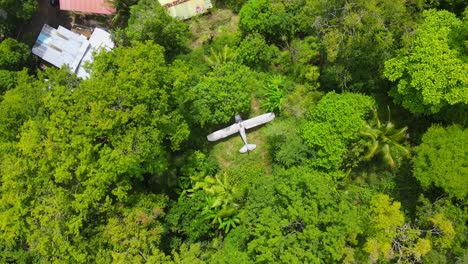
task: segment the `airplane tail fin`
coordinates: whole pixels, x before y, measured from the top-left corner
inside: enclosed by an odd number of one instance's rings
[[[240,153],[248,153],[246,152],[251,151],[255,149],[256,147],[256,145],[254,144],[246,144],[248,145],[244,145],[240,150],[239,149]]]

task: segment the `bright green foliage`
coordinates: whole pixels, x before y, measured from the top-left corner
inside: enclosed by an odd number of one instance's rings
[[[352,251],[349,247],[357,242],[355,238],[361,231],[359,227],[360,218],[352,203],[344,193],[336,190],[336,185],[329,175],[305,168],[293,168],[286,170],[279,170],[273,178],[268,178],[258,184],[256,190],[251,194],[242,217],[243,226],[248,230],[247,252],[254,262],[261,263],[328,263],[341,262],[345,259],[353,258]]]
[[[404,215],[400,210],[401,204],[398,202],[394,202],[387,195],[379,194],[372,198],[370,212],[371,229],[367,231],[371,234],[365,245],[364,250],[370,254],[370,261],[375,262],[381,258],[388,260],[393,259],[392,244],[393,239],[397,236],[398,232],[397,228],[403,226],[404,222]]]
[[[16,138],[20,131],[20,129],[24,122],[28,120],[30,117],[38,115],[40,111],[39,109],[41,105],[41,99],[45,93],[46,85],[42,82],[35,82],[33,78],[27,75],[26,71],[16,73],[16,87],[8,91],[4,94],[3,99],[0,104],[0,123],[2,124],[0,127],[0,142],[16,141]]]
[[[159,1],[147,0],[140,0],[137,4],[131,7],[130,12],[131,14],[126,28],[121,31],[116,31],[117,39],[124,44],[129,44],[129,42],[134,40],[141,41],[151,40],[164,47],[167,56],[171,58],[180,53],[186,50],[190,34],[188,30],[188,26],[182,22],[170,16],[166,8],[162,7]]]
[[[429,189],[433,185],[443,188],[448,195],[461,199],[466,198],[468,193],[467,185],[468,187],[468,168],[467,164],[468,158],[468,148],[466,143],[468,140],[468,131],[458,126],[450,126],[446,128],[438,126],[433,126],[424,134],[421,144],[415,148],[415,157],[413,158],[414,166],[414,175],[425,189]]]
[[[101,230],[96,225],[109,218],[105,215],[113,210],[115,205],[129,201],[128,192],[145,178],[161,178],[168,165],[167,155],[172,150],[177,150],[180,144],[188,135],[187,126],[179,113],[174,109],[170,86],[166,77],[168,72],[161,47],[150,42],[130,48],[116,48],[113,53],[103,53],[95,59],[92,77],[80,84],[65,71],[52,71],[48,73],[48,82],[43,82],[45,94],[43,102],[43,115],[33,116],[23,126],[13,153],[5,156],[2,161],[2,181],[0,205],[1,230],[10,230],[0,237],[1,243],[8,245],[8,250],[20,247],[39,255],[44,262],[92,262],[100,246]],[[134,214],[123,212],[123,217],[133,222]],[[150,239],[153,227],[146,227],[151,244],[157,243]],[[116,259],[121,249],[116,249]]]
[[[384,194],[376,194],[372,199],[370,203],[369,217],[371,224],[366,231],[368,237],[363,249],[369,254],[369,258],[372,263],[376,263],[380,260],[384,260],[388,261],[394,259],[404,263],[409,263],[413,260],[420,261],[422,257],[429,253],[431,249],[431,241],[425,235],[427,231],[412,227],[409,223],[405,223],[405,215],[400,211],[401,207],[400,203],[396,201],[392,201],[390,197]]]
[[[286,88],[285,87],[285,82],[286,80],[284,76],[278,75],[273,75],[275,76],[270,76],[264,89],[263,98],[264,96],[264,101],[261,106],[264,109],[269,112],[282,113],[283,103],[285,99]]]
[[[410,152],[409,148],[401,144],[407,137],[406,130],[407,132],[407,127],[396,129],[393,123],[389,120],[384,124],[382,124],[378,116],[377,110],[374,107],[372,110],[374,118],[375,126],[367,124],[361,133],[365,136],[371,139],[368,151],[365,156],[365,159],[370,160],[377,154],[381,153],[385,162],[394,170],[397,166],[396,155],[401,154],[408,156]],[[389,113],[390,115],[390,111],[388,108]]]
[[[202,261],[202,256],[203,252],[199,243],[195,244],[192,244],[189,246],[185,244],[182,244],[178,252],[174,250],[172,251],[173,259],[173,263],[178,264],[203,264],[207,262]]]
[[[0,70],[18,71],[27,65],[30,61],[30,57],[31,53],[29,47],[25,44],[17,41],[11,38],[8,38],[0,42]]]
[[[374,105],[374,101],[369,97],[363,95],[350,93],[338,94],[331,92],[324,96],[318,103],[316,107],[311,109],[308,120],[302,127],[302,136],[311,154],[311,164],[315,167],[327,169],[336,169],[341,166],[349,144],[359,138],[360,132],[366,125],[366,118]]]
[[[276,47],[272,45],[268,45],[262,35],[256,33],[246,36],[240,43],[238,49],[238,58],[241,63],[253,69],[257,69],[261,70],[263,69],[267,69],[270,64],[279,51]]]
[[[6,70],[0,70],[0,94],[4,95],[3,94],[5,91],[10,89],[14,87],[16,83],[16,72],[14,72]]]
[[[397,82],[397,86],[393,89],[392,94],[397,102],[401,103],[406,108],[413,113],[423,113],[430,114],[439,112],[445,106],[468,103],[468,63],[461,53],[463,42],[457,40],[459,31],[463,24],[455,15],[446,11],[429,10],[424,12],[424,22],[410,38],[410,47],[400,51],[400,55],[387,61],[385,65],[385,75],[389,80]]]
[[[250,108],[251,93],[256,87],[257,80],[255,80],[252,72],[245,66],[232,63],[226,63],[214,68],[212,72],[208,73],[196,86],[192,88],[195,95],[193,106],[194,108],[193,117],[201,126],[222,124],[231,121],[234,116],[239,113],[248,113]]]

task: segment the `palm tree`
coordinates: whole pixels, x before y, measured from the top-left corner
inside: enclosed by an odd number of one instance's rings
[[[215,51],[211,46],[210,51],[210,56],[205,56],[205,59],[208,64],[213,68],[226,63],[235,61],[237,57],[237,53],[232,49],[226,45],[225,45],[221,51]]]
[[[369,160],[381,153],[384,160],[393,170],[398,166],[394,155],[398,152],[406,156],[410,156],[410,151],[408,147],[401,144],[408,138],[407,127],[404,127],[400,129],[395,128],[395,126],[390,120],[390,109],[388,108],[389,117],[387,123],[382,124],[378,116],[377,111],[374,107],[372,110],[375,123],[374,127],[368,124],[365,127],[361,132],[361,134],[371,139],[371,143],[365,156],[363,157],[367,160]]]

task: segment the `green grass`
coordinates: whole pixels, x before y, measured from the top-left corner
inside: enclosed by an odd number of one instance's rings
[[[193,18],[188,21],[189,27],[192,34],[191,47],[193,49],[197,48],[203,45],[212,35],[215,37],[220,34],[225,33],[232,33],[236,32],[237,28],[238,20],[238,16],[228,9],[213,9],[211,13],[212,14],[208,14]]]
[[[269,154],[269,147],[266,138],[266,133],[270,126],[267,124],[247,131],[247,139],[250,144],[255,144],[257,145],[256,149],[246,154],[242,154],[238,151],[244,144],[238,133],[224,140],[211,143],[210,159],[211,158],[217,161],[220,167],[220,173],[227,173],[230,177],[232,184],[237,184],[244,185],[254,182],[256,177],[263,177],[271,175],[271,158]],[[256,106],[257,102],[253,100],[251,117],[255,116],[259,114],[259,110]],[[247,117],[242,118],[247,119]]]

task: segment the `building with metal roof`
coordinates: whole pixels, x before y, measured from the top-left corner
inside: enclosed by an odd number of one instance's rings
[[[73,32],[61,26],[57,29],[53,28],[46,24],[45,23],[32,49],[32,53],[36,55],[55,66],[60,68],[65,65],[68,65],[71,71],[75,72],[79,65],[90,44],[85,36]]]
[[[170,15],[177,18],[182,19],[187,19],[200,14],[205,13],[212,7],[211,0],[159,0],[160,4],[168,9]]]
[[[90,75],[89,69],[87,69],[87,65],[93,61],[93,56],[99,52],[104,50],[109,51],[113,49],[115,45],[111,38],[111,34],[104,30],[99,28],[95,28],[89,40],[90,45],[88,49],[84,55],[78,68],[76,72],[78,76],[84,79],[88,79]]]
[[[110,5],[110,1],[104,0],[59,0],[59,4],[60,10],[65,10],[70,11],[87,13],[102,14],[112,14],[117,10]]]
[[[32,53],[38,56],[44,60],[59,68],[65,65],[69,67],[71,72],[77,73],[78,76],[85,79],[89,77],[89,73],[85,66],[92,62],[94,54],[102,50],[111,50],[114,46],[110,33],[98,28],[94,30],[89,40],[83,35],[78,34],[60,26],[56,29],[53,28],[46,24],[45,23],[32,49]]]

